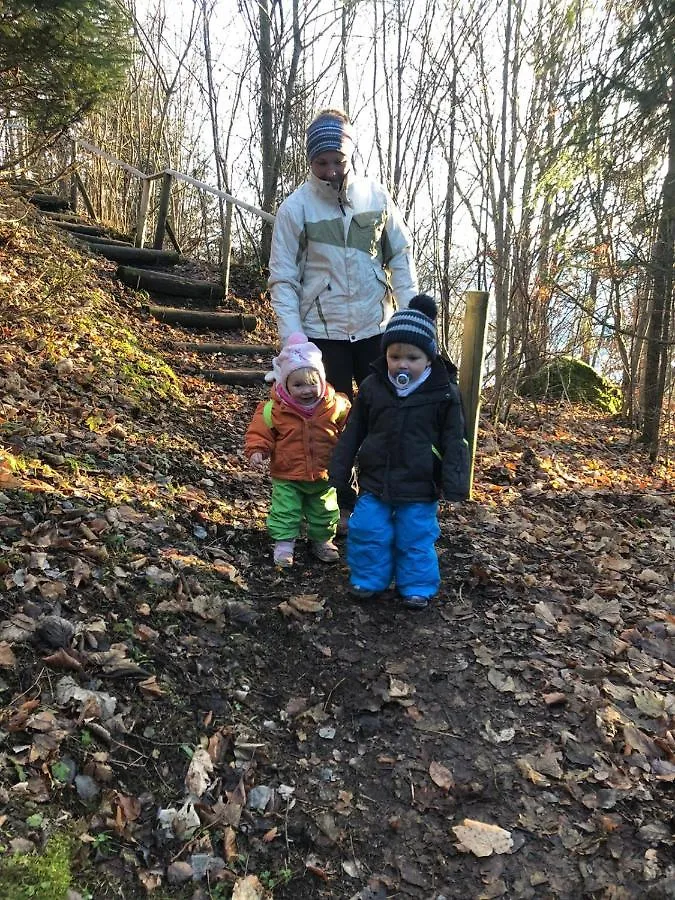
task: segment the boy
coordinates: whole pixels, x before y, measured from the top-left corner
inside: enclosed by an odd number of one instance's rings
[[[388,588],[393,579],[406,607],[423,610],[440,587],[440,573],[434,544],[440,532],[437,520],[438,500],[442,491],[448,500],[457,501],[467,498],[469,479],[469,456],[455,366],[438,356],[435,330],[436,304],[429,295],[416,295],[407,308],[393,314],[382,337],[383,356],[373,364],[373,373],[362,382],[348,423],[330,462],[330,481],[339,489],[348,482],[352,467],[357,460],[361,492],[348,526],[347,559],[350,569],[351,592],[359,599],[367,599]]]

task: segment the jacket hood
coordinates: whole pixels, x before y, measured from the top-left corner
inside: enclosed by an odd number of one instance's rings
[[[349,170],[345,173],[342,184],[337,192],[330,182],[320,179],[310,171],[307,180],[314,190],[326,199],[335,202],[340,202],[344,205],[351,205],[349,197],[349,188],[351,181],[352,174]]]

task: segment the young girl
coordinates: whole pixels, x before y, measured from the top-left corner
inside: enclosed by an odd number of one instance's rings
[[[358,462],[360,494],[348,526],[347,561],[350,568],[351,591],[357,598],[366,599],[385,589],[394,581],[405,605],[416,610],[426,607],[439,588],[441,578],[434,544],[440,533],[437,520],[438,501],[442,490],[447,500],[466,499],[469,481],[469,455],[455,366],[443,360],[437,353],[435,328],[436,304],[428,295],[417,295],[406,308],[393,314],[382,337],[383,356],[373,364],[374,372],[362,383],[346,428],[333,455],[330,467],[330,480],[338,489],[348,482],[354,462]]]
[[[321,352],[303,333],[297,332],[290,336],[286,345],[273,362],[271,399],[260,403],[246,432],[245,453],[252,465],[261,468],[269,457],[272,482],[271,506],[267,521],[268,529],[274,542],[273,557],[275,565],[286,567],[293,565],[295,544],[303,522],[307,523],[307,534],[313,554],[323,562],[337,562],[339,555],[334,542],[339,515],[336,491],[328,482],[327,468],[331,453],[344,426],[350,407],[348,397],[337,393],[326,381]]]

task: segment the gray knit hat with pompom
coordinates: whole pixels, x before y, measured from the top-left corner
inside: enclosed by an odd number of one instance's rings
[[[407,308],[399,310],[390,318],[382,337],[381,350],[384,354],[388,346],[394,343],[404,343],[413,345],[421,349],[432,361],[437,355],[436,327],[435,322],[437,311],[436,303],[430,295],[420,294],[412,298]]]

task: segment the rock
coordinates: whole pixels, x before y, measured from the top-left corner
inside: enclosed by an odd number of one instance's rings
[[[169,884],[174,885],[180,885],[192,879],[193,875],[193,868],[186,862],[178,861],[171,864],[167,870],[167,879]]]
[[[193,880],[200,880],[208,875],[212,877],[216,876],[226,868],[226,864],[222,858],[213,856],[210,854],[203,853],[199,854],[193,854],[190,858],[190,864],[193,872],[192,876]]]
[[[541,368],[537,373],[523,378],[518,387],[520,393],[526,396],[542,398],[562,398],[574,402],[588,403],[610,413],[618,413],[622,405],[621,389],[581,360],[564,356],[552,360]]]
[[[35,637],[41,643],[49,647],[56,649],[69,647],[76,630],[70,621],[59,616],[50,615],[45,617],[39,621],[35,630]]]
[[[25,838],[18,837],[9,841],[9,848],[11,853],[30,854],[36,850],[36,846],[34,842]]]
[[[249,809],[258,811],[262,813],[273,803],[275,794],[274,790],[264,785],[260,785],[252,788],[248,795],[246,804]]]
[[[100,792],[99,787],[91,777],[86,775],[79,775],[75,777],[75,785],[79,797],[83,802],[88,803],[97,798]]]

